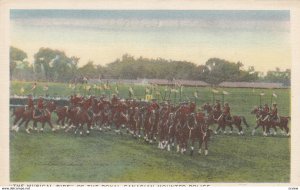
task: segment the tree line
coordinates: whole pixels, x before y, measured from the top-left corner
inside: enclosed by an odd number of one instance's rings
[[[158,79],[169,79],[200,80],[212,84],[218,84],[224,81],[239,82],[279,82],[289,86],[290,84],[291,73],[290,69],[283,70],[277,69],[269,71],[265,74],[255,70],[253,66],[245,68],[242,62],[233,62],[218,58],[209,58],[204,65],[197,65],[191,62],[185,61],[168,60],[160,58],[152,59],[141,57],[136,58],[126,53],[120,58],[104,66],[96,64],[92,61],[88,61],[85,65],[81,66],[78,65],[80,58],[75,56],[68,57],[63,51],[47,48],[40,48],[38,52],[34,55],[34,60],[32,64],[27,61],[27,54],[22,50],[15,47],[10,47],[10,76],[11,80],[23,80],[32,81],[34,80],[52,82],[70,82],[75,80],[80,77],[105,79],[109,78],[120,79],[135,79],[139,78]]]

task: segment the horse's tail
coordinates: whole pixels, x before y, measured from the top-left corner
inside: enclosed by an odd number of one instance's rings
[[[249,128],[249,126],[247,122],[246,121],[245,117],[243,116],[241,116],[242,122],[247,126],[245,127]]]

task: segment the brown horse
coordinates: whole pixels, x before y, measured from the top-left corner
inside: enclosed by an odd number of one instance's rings
[[[60,128],[60,124],[63,128],[65,128],[68,126],[64,123],[67,122],[68,118],[68,113],[70,108],[67,106],[58,106],[57,105],[56,110],[53,111],[57,114],[57,118],[56,122],[57,128]]]
[[[283,134],[283,130],[285,130],[287,136],[291,135],[289,133],[288,123],[290,119],[290,117],[279,116],[279,119],[277,120],[273,120],[269,114],[270,113],[266,113],[262,108],[256,107],[251,111],[251,114],[256,114],[256,120],[257,124],[255,128],[253,129],[252,134],[253,135],[254,135],[257,128],[261,126],[263,129],[263,135],[266,136],[270,133],[271,135],[270,130],[272,127],[274,131],[274,135],[278,134],[277,133],[277,128],[275,127],[279,127]]]
[[[115,132],[118,134],[122,134],[121,131],[121,126],[124,127],[127,125],[128,125],[128,121],[129,119],[127,113],[126,114],[127,109],[127,105],[124,103],[122,103],[117,107],[115,115],[113,118],[113,122],[115,125],[115,129],[116,127]]]
[[[33,128],[35,129],[37,128],[37,124],[39,121],[42,125],[41,131],[44,131],[44,127],[46,123],[50,126],[53,132],[57,130],[53,127],[51,120],[51,118],[52,112],[56,109],[56,105],[54,101],[50,101],[46,104],[45,108],[46,106],[44,113],[45,111],[45,114],[41,116],[37,116],[37,118],[34,113],[33,118],[34,123],[33,124]]]
[[[160,149],[164,149],[167,145],[169,126],[169,120],[168,122],[170,111],[167,109],[161,111],[160,116],[161,116],[158,125],[158,141],[159,139],[158,148]]]
[[[223,133],[226,134],[226,130],[225,127],[228,126],[230,127],[230,131],[229,132],[230,134],[233,133],[233,129],[232,125],[236,126],[237,130],[238,128],[238,133],[239,135],[243,135],[244,134],[242,126],[241,127],[242,121],[246,127],[249,128],[249,126],[244,116],[237,116],[235,115],[231,116],[231,119],[226,119],[224,115],[222,113],[221,116],[215,121],[218,123],[218,127],[215,132],[217,134],[220,128],[221,130],[222,128]]]
[[[32,109],[34,108],[27,108],[27,106],[22,106],[18,107],[13,110],[13,115],[12,113],[11,117],[15,117],[14,120],[12,128],[12,130],[18,131],[19,130],[18,123],[23,117],[23,115],[26,110]]]
[[[194,143],[197,139],[199,142],[199,148],[198,153],[201,154],[202,152],[202,146],[204,142],[204,146],[205,152],[204,150],[204,155],[208,155],[208,141],[212,133],[212,131],[209,127],[207,120],[207,117],[205,117],[205,114],[201,112],[199,112],[195,114],[196,123],[195,127],[193,131],[191,131],[190,139],[191,143],[191,150],[190,154],[191,156],[193,155],[194,147]]]
[[[27,108],[26,110],[25,106],[23,106],[16,108],[13,112],[12,117],[15,116],[14,122],[13,123],[12,130],[15,130],[17,133],[19,129],[22,124],[28,120],[28,118],[29,118],[33,115],[34,107],[30,108]],[[20,122],[18,125],[19,120]]]
[[[20,124],[19,123],[20,127],[23,123],[25,123],[24,125],[27,133],[30,133],[30,129],[28,127],[29,122],[32,121],[33,121],[33,127],[36,131],[37,129],[37,124],[39,121],[42,125],[41,131],[45,130],[44,129],[45,124],[48,123],[52,130],[53,131],[55,131],[55,129],[52,124],[51,121],[51,113],[55,110],[56,106],[54,101],[48,101],[50,102],[46,103],[44,113],[39,116],[36,116],[36,111],[32,108],[24,111],[22,116],[22,120]]]
[[[75,127],[75,135],[76,135],[78,130],[80,130],[80,135],[83,135],[83,128],[85,124],[87,125],[87,129],[86,134],[89,135],[90,133],[92,122],[92,115],[89,114],[89,108],[91,107],[93,99],[93,97],[88,98],[90,99],[85,100],[80,103],[80,107],[78,110],[74,119]]]

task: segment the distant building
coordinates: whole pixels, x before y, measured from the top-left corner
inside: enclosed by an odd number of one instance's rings
[[[218,85],[220,87],[221,87],[244,88],[276,88],[289,88],[288,86],[284,86],[284,84],[282,83],[276,83],[260,82],[223,82]]]

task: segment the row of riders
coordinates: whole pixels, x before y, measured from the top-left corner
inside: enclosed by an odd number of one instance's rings
[[[249,128],[244,116],[231,116],[229,104],[226,102],[222,110],[220,101],[216,101],[215,105],[211,106],[208,102],[201,107],[203,111],[196,111],[196,105],[192,102],[184,102],[176,106],[167,101],[160,104],[154,99],[152,102],[139,101],[130,99],[126,100],[118,98],[115,94],[110,100],[104,96],[97,98],[93,96],[86,98],[74,95],[70,97],[70,106],[56,106],[54,101],[44,102],[42,97],[39,98],[35,108],[32,97],[33,96],[29,96],[27,106],[16,108],[13,114],[15,118],[12,129],[18,131],[19,127],[24,123],[26,132],[30,133],[31,128],[28,128],[28,123],[33,120],[33,129],[38,131],[37,124],[39,121],[42,125],[40,130],[43,131],[45,124],[48,123],[53,132],[62,127],[67,132],[73,128],[75,134],[79,131],[82,136],[84,124],[87,128],[86,133],[89,134],[91,130],[96,127],[100,130],[110,130],[110,126],[115,126],[116,133],[121,133],[121,128],[126,127],[128,132],[135,137],[144,137],[145,141],[151,143],[158,140],[158,148],[170,151],[171,147],[177,144],[177,151],[183,153],[187,150],[188,144],[193,155],[195,141],[199,141],[199,153],[201,153],[202,144],[204,144],[206,155],[208,152],[208,141],[212,131],[209,126],[213,124],[219,124],[215,133],[222,129],[225,134],[225,126],[230,126],[230,134],[233,130],[233,124],[238,128],[238,134],[243,134],[241,123],[243,122]],[[56,129],[51,122],[51,114],[53,112],[57,113]],[[261,108],[255,113],[259,116],[261,121],[266,122],[265,116],[261,116]],[[265,124],[260,124],[262,127],[267,128]]]

